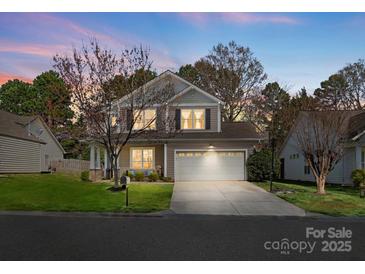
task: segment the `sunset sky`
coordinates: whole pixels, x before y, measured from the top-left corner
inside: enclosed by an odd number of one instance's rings
[[[115,50],[141,44],[150,47],[155,68],[159,72],[169,69],[175,71],[183,64],[193,63],[207,54],[211,48],[219,42],[226,43],[233,39],[239,44],[250,47],[256,57],[261,61],[269,77],[268,81],[276,81],[289,87],[292,94],[304,85],[311,91],[319,86],[320,82],[350,62],[354,62],[360,58],[365,58],[365,14],[354,13],[195,13],[36,13],[0,13],[0,84],[14,78],[30,81],[37,75],[52,68],[52,56],[57,53],[68,53],[73,46],[78,46],[91,37],[95,37],[104,45]]]

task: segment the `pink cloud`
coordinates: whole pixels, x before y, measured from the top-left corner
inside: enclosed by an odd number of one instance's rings
[[[287,24],[297,24],[298,22],[295,18],[287,16],[279,15],[273,15],[270,13],[261,14],[247,13],[222,13],[220,17],[223,21],[230,22],[240,24],[261,23]]]
[[[138,37],[131,33],[125,32],[120,29],[113,30],[111,27],[100,24],[98,26],[102,31],[92,29],[89,25],[85,26],[73,20],[56,14],[36,13],[26,13],[19,16],[10,16],[1,18],[6,24],[15,28],[20,32],[22,31],[27,34],[34,33],[37,41],[32,41],[22,42],[0,39],[0,52],[18,53],[32,55],[36,58],[39,57],[45,57],[42,61],[42,70],[46,69],[45,64],[49,65],[49,69],[51,69],[52,57],[56,54],[69,54],[73,46],[79,48],[83,42],[88,43],[88,39],[95,38],[104,46],[111,49],[117,53],[124,48],[128,48],[141,45],[151,48],[151,58],[154,62],[154,67],[160,72],[169,69],[175,69],[179,66],[179,62],[169,54],[159,42],[153,43],[147,41],[142,37]],[[21,66],[12,71],[15,75],[19,74],[29,76],[37,75],[38,73],[33,64],[31,72],[27,72],[24,65],[29,64],[30,60],[26,59]],[[12,62],[10,67],[14,67],[14,62]],[[47,57],[48,61],[44,62]]]
[[[84,27],[74,22],[73,21],[62,17],[49,14],[45,14],[41,13],[43,14],[30,14],[31,17],[35,20],[37,20],[48,25],[50,24],[66,29],[72,33],[74,34],[78,34],[87,37],[91,37],[95,38],[99,40],[110,41],[114,40],[115,39],[111,36],[95,31],[89,28]]]
[[[180,17],[187,21],[192,23],[192,24],[201,26],[214,21],[218,21],[240,25],[254,24],[261,23],[265,23],[282,24],[289,25],[298,24],[299,22],[296,18],[288,16],[282,15],[278,15],[270,13],[263,13],[259,14],[255,13],[237,13],[234,12],[230,13],[180,13]]]
[[[0,85],[4,84],[5,83],[9,80],[12,80],[16,79],[21,80],[25,82],[31,83],[33,80],[33,79],[17,75],[15,75],[7,73],[0,72]]]
[[[40,56],[47,57],[51,57],[56,53],[59,51],[64,51],[66,50],[66,46],[62,45],[48,45],[32,43],[21,43],[12,41],[8,41],[0,40],[0,52],[9,52],[27,54]]]

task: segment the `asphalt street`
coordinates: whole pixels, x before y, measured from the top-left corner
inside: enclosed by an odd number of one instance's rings
[[[232,216],[200,216],[170,215],[159,217],[108,217],[88,215],[82,215],[75,216],[71,214],[63,216],[44,216],[0,215],[0,260],[7,260],[324,260],[365,260],[365,218],[360,218],[298,217]],[[308,229],[311,235],[305,235]]]

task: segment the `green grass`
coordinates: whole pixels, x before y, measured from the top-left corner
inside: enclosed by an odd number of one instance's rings
[[[61,174],[33,174],[31,175],[13,175],[6,177],[0,177],[0,210],[68,211],[88,211],[111,212],[133,212],[144,213],[164,210],[169,208],[173,187],[171,184],[133,184],[129,185],[129,206],[125,208],[125,192],[112,192],[107,189],[112,185],[99,183],[81,182],[78,177]]]
[[[284,183],[274,182],[274,191],[283,190],[281,191],[290,190],[295,193],[281,194],[276,195],[291,203],[308,211],[334,216],[365,216],[365,198],[359,198],[359,190],[351,187],[334,186],[330,185],[326,186],[327,195],[319,195],[315,194],[316,190],[315,184],[301,183]],[[269,191],[269,182],[255,184]]]

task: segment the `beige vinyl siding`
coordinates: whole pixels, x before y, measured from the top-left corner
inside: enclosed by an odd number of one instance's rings
[[[23,140],[4,136],[0,136],[0,173],[35,173],[41,171],[41,148],[42,144],[30,141]]]
[[[199,134],[199,132],[217,132],[218,130],[218,105],[214,106],[195,106],[191,107],[185,106],[179,106],[169,107],[169,117],[173,117],[174,120],[175,115],[175,111],[177,108],[180,109],[210,109],[211,128],[208,130],[202,129],[204,130],[184,130],[184,132],[195,132]]]
[[[122,172],[132,169],[130,167],[130,148],[135,147],[153,147],[155,151],[155,167],[156,169],[159,165],[160,166],[162,171],[163,171],[163,166],[164,162],[163,158],[164,154],[163,148],[164,149],[163,145],[159,145],[153,144],[154,145],[146,144],[138,144],[134,145],[135,144],[131,145],[126,145],[123,149],[120,155],[119,160],[120,167]]]
[[[215,149],[248,149],[248,154],[246,157],[252,153],[254,142],[234,141],[228,141],[224,142],[220,141],[199,141],[191,142],[185,141],[187,142],[175,143],[169,143],[167,146],[167,176],[173,178],[175,174],[174,173],[175,149],[200,149],[209,150],[208,145],[213,145]]]
[[[191,89],[184,94],[176,98],[173,102],[173,103],[180,104],[187,104],[192,103],[196,104],[203,103],[217,103],[216,101],[202,93],[194,89]]]

